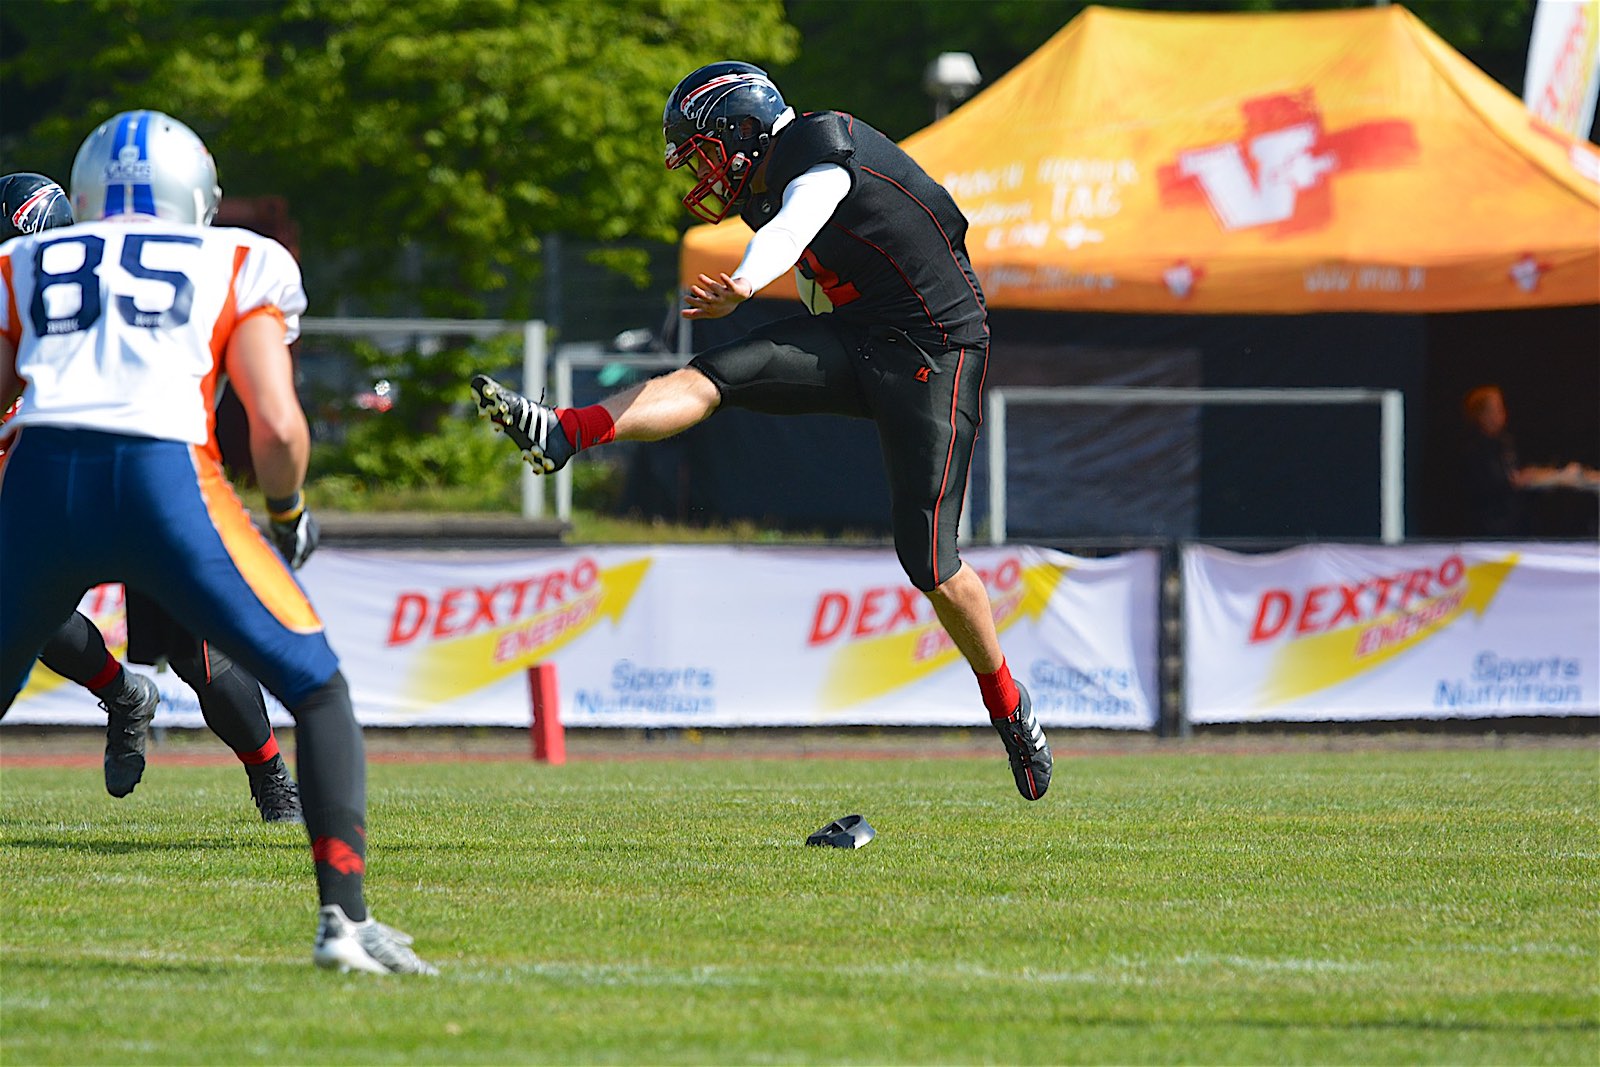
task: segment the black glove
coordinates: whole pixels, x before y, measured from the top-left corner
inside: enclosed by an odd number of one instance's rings
[[[315,550],[319,542],[319,526],[309,511],[302,509],[297,516],[285,520],[271,519],[269,523],[269,535],[291,570],[298,570]]]

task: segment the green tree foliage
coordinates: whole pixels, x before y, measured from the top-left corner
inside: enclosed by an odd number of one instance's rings
[[[597,245],[607,264],[649,284],[639,239],[672,242],[684,225],[677,184],[662,168],[661,107],[672,84],[693,67],[736,53],[766,64],[789,59],[797,42],[777,0],[712,5],[676,0],[290,0],[70,0],[0,4],[0,95],[6,102],[0,145],[6,168],[40,170],[66,181],[76,146],[95,123],[121,110],[144,107],[167,111],[192,125],[214,152],[226,196],[284,195],[301,232],[301,253],[315,310],[322,314],[344,297],[402,314],[526,316],[537,303],[546,235],[557,233]],[[388,368],[403,385],[393,412],[357,420],[318,448],[318,472],[369,487],[425,489],[483,481],[515,485],[516,453],[460,412],[467,376],[512,363],[509,355],[453,344],[432,352],[367,353],[374,374]],[[333,417],[346,417],[347,402],[335,399]]]
[[[666,92],[688,69],[733,53],[771,64],[791,57],[797,41],[777,0],[747,0],[731,6],[671,0],[426,0],[291,0],[285,3],[230,0],[64,0],[0,5],[5,68],[0,88],[8,102],[3,147],[8,165],[66,176],[75,147],[94,122],[126,108],[155,107],[188,121],[213,149],[228,195],[286,195],[302,230],[305,258],[333,257],[347,283],[370,290],[404,285],[414,313],[480,314],[490,293],[501,314],[525,314],[535,290],[542,236],[553,231],[600,242],[626,237],[671,241],[681,226],[675,182],[662,170],[660,112]],[[612,266],[642,272],[643,257],[613,256]]]
[[[321,437],[312,455],[310,476],[317,505],[365,509],[392,497],[464,486],[478,486],[485,501],[500,506],[506,494],[499,487],[516,487],[521,462],[519,454],[475,416],[445,408],[450,398],[461,398],[463,382],[478,370],[500,372],[513,365],[514,352],[493,350],[489,345],[448,346],[432,353],[363,353],[365,364],[381,372],[403,363],[405,370],[394,409],[381,414],[357,411],[348,403],[331,405],[319,413],[339,421],[338,433]],[[459,498],[452,501],[452,509],[463,505]]]

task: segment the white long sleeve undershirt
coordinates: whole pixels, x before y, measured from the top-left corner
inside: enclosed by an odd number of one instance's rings
[[[793,180],[785,189],[779,212],[756,233],[748,244],[742,261],[732,274],[733,278],[747,282],[756,293],[793,268],[804,250],[827,222],[850,190],[852,180],[844,167],[834,163],[823,163],[812,167]]]

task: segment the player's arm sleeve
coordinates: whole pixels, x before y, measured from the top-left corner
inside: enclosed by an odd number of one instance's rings
[[[747,282],[758,292],[793,268],[806,248],[832,216],[851,188],[852,178],[844,167],[833,162],[815,165],[797,177],[785,187],[779,212],[756,233],[747,246],[743,260],[732,274],[733,278]]]
[[[299,321],[308,304],[298,264],[281,244],[268,238],[260,238],[250,242],[236,282],[236,320],[241,321],[258,314],[270,314],[284,323],[286,345],[299,337]]]

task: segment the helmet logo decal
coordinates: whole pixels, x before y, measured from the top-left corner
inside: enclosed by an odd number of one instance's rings
[[[33,233],[43,228],[43,222],[50,212],[53,202],[63,195],[56,186],[47,186],[40,189],[24,201],[11,216],[12,225],[19,233]]]
[[[680,103],[681,112],[700,128],[705,128],[707,114],[726,92],[743,85],[766,87],[777,93],[776,87],[769,79],[753,73],[742,72],[718,76],[685,94]]]
[[[128,213],[153,216],[157,214],[151,182],[154,174],[153,164],[149,161],[147,148],[150,117],[147,113],[134,112],[122,117],[115,139],[122,142],[114,160],[106,163],[104,174],[106,186],[105,217]]]
[[[41,174],[20,171],[0,176],[0,243],[19,235],[36,233],[57,227],[72,225],[75,219],[65,192],[58,184]]]
[[[151,163],[138,157],[137,150],[131,146],[126,146],[120,151],[117,161],[107,163],[105,174],[108,183],[148,182],[151,178],[153,171]]]

